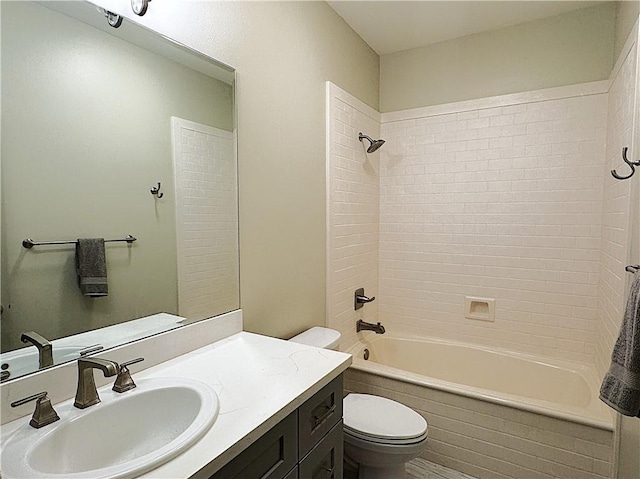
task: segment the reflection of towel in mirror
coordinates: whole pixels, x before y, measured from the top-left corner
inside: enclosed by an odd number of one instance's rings
[[[104,238],[82,238],[77,240],[76,247],[76,265],[79,287],[83,295],[91,297],[97,297],[108,296],[107,273]]]
[[[603,381],[600,392],[600,399],[617,411],[624,415],[640,417],[640,271],[635,276],[630,291],[620,332],[612,353],[611,366]]]

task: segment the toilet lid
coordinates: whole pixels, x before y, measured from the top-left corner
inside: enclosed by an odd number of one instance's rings
[[[405,405],[389,399],[372,395],[350,393],[343,399],[343,415],[345,430],[359,437],[366,436],[387,441],[403,440],[421,438],[425,436],[427,431],[427,422],[422,416]]]

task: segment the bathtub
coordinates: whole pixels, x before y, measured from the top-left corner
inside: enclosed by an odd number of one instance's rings
[[[609,478],[613,443],[614,415],[597,397],[598,386],[595,372],[582,365],[561,361],[553,361],[519,353],[442,340],[389,334],[379,335],[367,333],[362,340],[348,351],[353,355],[353,363],[345,378],[345,390],[377,394],[403,402],[423,414],[430,425],[430,443],[425,458],[479,477],[548,477]]]

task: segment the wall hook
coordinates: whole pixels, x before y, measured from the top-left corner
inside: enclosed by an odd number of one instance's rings
[[[158,181],[157,186],[152,187],[150,190],[151,194],[157,198],[161,198],[163,197],[163,193],[160,193],[161,185],[160,181],[159,183]]]
[[[636,166],[640,166],[640,162],[633,162],[629,161],[627,157],[628,147],[624,147],[622,151],[622,158],[625,163],[631,168],[631,173],[626,176],[622,176],[618,174],[615,170],[610,170],[613,177],[619,180],[625,180],[630,178],[634,175]]]

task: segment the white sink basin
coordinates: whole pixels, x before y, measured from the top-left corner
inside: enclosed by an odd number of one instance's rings
[[[216,420],[219,408],[218,398],[214,390],[205,384],[196,381],[178,378],[137,380],[138,388],[121,394],[111,391],[109,386],[99,390],[102,402],[83,411],[72,406],[73,399],[55,406],[61,420],[37,430],[29,426],[27,417],[23,426],[2,441],[1,469],[3,479],[19,478],[66,479],[132,478],[146,472],[175,457],[202,437]]]

